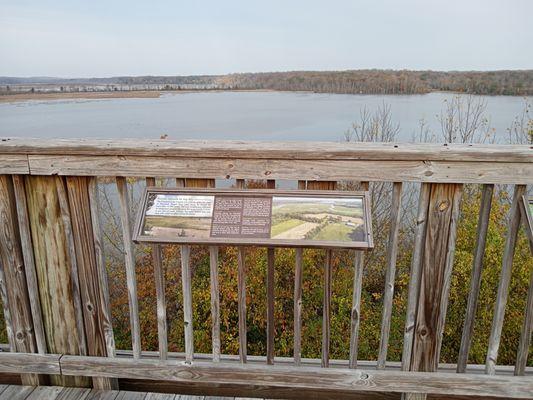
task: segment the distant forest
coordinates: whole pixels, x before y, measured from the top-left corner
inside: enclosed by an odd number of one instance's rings
[[[316,72],[308,71],[257,73],[246,73],[222,75],[187,76],[149,76],[71,79],[43,77],[23,78],[0,77],[0,90],[6,95],[5,91],[19,92],[33,89],[38,90],[45,87],[49,90],[65,91],[134,90],[178,90],[182,89],[237,90],[258,90],[309,91],[321,93],[370,94],[421,94],[437,91],[448,91],[486,95],[533,95],[533,70],[526,70],[478,72],[461,72],[370,70],[354,70],[350,71]]]

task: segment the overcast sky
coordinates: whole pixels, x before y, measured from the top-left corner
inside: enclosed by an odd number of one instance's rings
[[[244,72],[300,70],[335,70],[372,68],[387,69],[477,70],[514,69],[533,69],[533,0],[257,0],[187,0],[183,1],[81,0],[50,1],[0,0],[0,76],[25,76],[99,77],[123,75],[187,75]]]

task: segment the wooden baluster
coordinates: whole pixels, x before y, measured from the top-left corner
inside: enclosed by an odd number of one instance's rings
[[[455,250],[456,230],[460,212],[460,203],[462,195],[462,184],[431,184],[427,221],[427,225],[422,255],[422,268],[420,278],[420,289],[416,317],[410,370],[414,371],[433,372],[437,371],[448,302],[448,297]],[[423,399],[427,396],[422,393],[408,393],[404,397],[410,399]]]
[[[133,356],[136,360],[141,357],[141,345],[140,332],[139,313],[137,293],[137,284],[135,270],[135,262],[134,247],[131,234],[130,211],[127,183],[126,178],[122,177],[116,177],[116,181],[119,198],[121,220],[126,272],[131,330]]]
[[[358,343],[360,323],[360,310],[361,302],[362,282],[364,266],[364,251],[355,251],[354,264],[354,272],[353,291],[351,315],[350,349],[349,358],[349,368],[357,368],[358,348]],[[361,182],[362,189],[368,192],[369,186],[369,182]]]
[[[301,335],[302,321],[301,317],[302,309],[302,277],[303,255],[303,248],[295,248],[295,272],[294,295],[294,361],[296,365],[301,365]]]
[[[158,244],[151,244],[152,253],[152,257],[154,265],[154,277],[156,293],[157,305],[158,342],[158,346],[160,359],[167,359],[168,355],[168,334],[166,304],[166,287],[164,270],[162,256],[162,247]],[[156,180],[152,177],[146,177],[146,186],[156,187]]]
[[[425,183],[421,184],[414,242],[414,248],[411,265],[408,293],[408,297],[403,346],[402,357],[402,371],[409,371],[412,353],[415,324],[416,322],[416,313],[419,295],[420,279],[422,267],[422,257],[426,232],[427,221],[431,184]]]
[[[293,355],[295,365],[301,365],[301,335],[302,321],[301,317],[302,309],[302,282],[303,252],[303,248],[295,248],[295,270],[294,293],[293,310],[294,308],[294,339],[293,348],[294,346]],[[304,180],[298,180],[298,189],[302,190],[306,190],[307,182]]]
[[[275,352],[274,347],[275,326],[274,318],[275,276],[275,248],[268,248],[267,251],[267,364],[273,365]]]
[[[521,214],[519,205],[526,190],[526,185],[516,185],[514,189],[514,193],[510,212],[508,228],[502,263],[502,268],[499,283],[494,314],[485,367],[485,374],[494,375],[496,371],[496,365],[504,319],[509,287],[511,278],[511,272],[520,222]]]
[[[245,248],[239,245],[238,250],[238,314],[239,336],[239,356],[241,363],[247,363],[247,332],[246,309],[246,279],[245,256]],[[242,189],[245,187],[245,179],[237,179],[236,184],[237,188]]]
[[[385,279],[385,283],[383,299],[383,308],[380,345],[377,364],[377,369],[384,369],[386,365],[391,320],[393,303],[396,268],[397,254],[399,235],[399,231],[401,220],[401,206],[402,186],[402,182],[395,182],[393,186],[390,221],[391,221],[387,253],[387,269]]]
[[[321,366],[325,368],[329,367],[330,339],[330,323],[331,301],[331,273],[332,251],[331,249],[326,249],[325,253],[324,272],[324,284],[323,307],[322,339],[322,353]],[[311,190],[335,190],[337,186],[337,182],[333,181],[307,181],[306,185],[306,189]]]
[[[267,251],[267,364],[273,364],[275,355],[275,318],[274,320],[275,302],[275,248],[268,248]],[[275,189],[275,180],[267,180],[266,185],[268,189]]]
[[[103,235],[100,223],[99,199],[98,197],[97,178],[93,177],[89,179],[89,198],[91,213],[91,218],[93,230],[93,237],[98,275],[98,281],[100,285],[102,295],[100,299],[101,303],[99,306],[102,313],[102,322],[106,344],[108,357],[115,357],[115,342],[112,321],[107,274],[105,259],[103,239]]]
[[[38,353],[45,354],[47,350],[39,293],[39,287],[38,283],[30,229],[26,195],[24,180],[24,176],[13,175],[13,185],[21,242],[21,246],[24,262],[25,272],[33,323],[34,332]]]
[[[531,337],[533,333],[533,269],[531,273],[528,291],[524,318],[517,354],[517,361],[516,359],[514,374],[518,376],[525,374],[525,370],[527,363],[529,348],[531,341]],[[521,201],[520,202],[521,217],[523,222],[527,225],[529,224],[526,209],[528,205]],[[526,229],[526,233],[528,236],[531,252],[533,255],[533,233],[530,229]]]
[[[221,352],[220,329],[220,300],[219,287],[218,264],[218,246],[209,246],[210,260],[210,283],[211,303],[212,325],[212,346],[213,362],[220,362]]]
[[[185,339],[185,357],[187,363],[192,363],[194,356],[194,336],[193,321],[192,298],[192,271],[190,261],[191,245],[180,245],[181,263],[182,286],[183,298],[184,321]],[[209,179],[187,178],[183,180],[179,178],[176,181],[176,186],[180,186],[183,182],[187,188],[215,188],[215,179]]]
[[[83,318],[83,326],[85,330],[87,354],[91,356],[108,356],[106,331],[105,326],[111,322],[108,313],[108,304],[105,304],[103,289],[107,289],[107,285],[100,280],[102,276],[99,271],[94,240],[94,230],[92,224],[91,207],[89,191],[90,181],[96,179],[89,177],[66,177],[66,184],[72,229],[72,240],[76,261],[82,311],[79,316]],[[93,386],[98,389],[118,389],[118,381],[107,378],[93,378]],[[84,335],[82,330],[80,335]]]
[[[477,306],[481,283],[481,278],[483,267],[483,259],[485,251],[486,239],[490,218],[490,213],[493,195],[494,185],[483,185],[483,189],[479,214],[473,264],[471,275],[470,288],[465,318],[457,364],[457,373],[464,373],[466,369],[470,347],[474,329],[474,325]]]

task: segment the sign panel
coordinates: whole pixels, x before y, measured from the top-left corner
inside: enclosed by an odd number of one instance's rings
[[[526,231],[530,244],[531,250],[533,254],[533,197],[523,196],[522,200],[523,200],[522,204],[523,208],[523,218]]]
[[[260,245],[286,247],[328,247],[364,249],[373,247],[368,192],[312,191],[244,190],[212,189],[169,189],[147,188],[142,209],[138,218],[134,238],[136,242],[181,243]]]

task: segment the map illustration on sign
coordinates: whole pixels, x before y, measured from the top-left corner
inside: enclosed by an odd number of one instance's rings
[[[135,241],[143,241],[169,243],[196,243],[253,244],[278,246],[335,247],[368,248],[372,247],[371,225],[368,209],[368,198],[365,192],[336,192],[321,193],[306,191],[281,192],[263,191],[196,190],[182,189],[176,191],[155,188],[147,190],[142,211],[138,219],[135,237]]]

